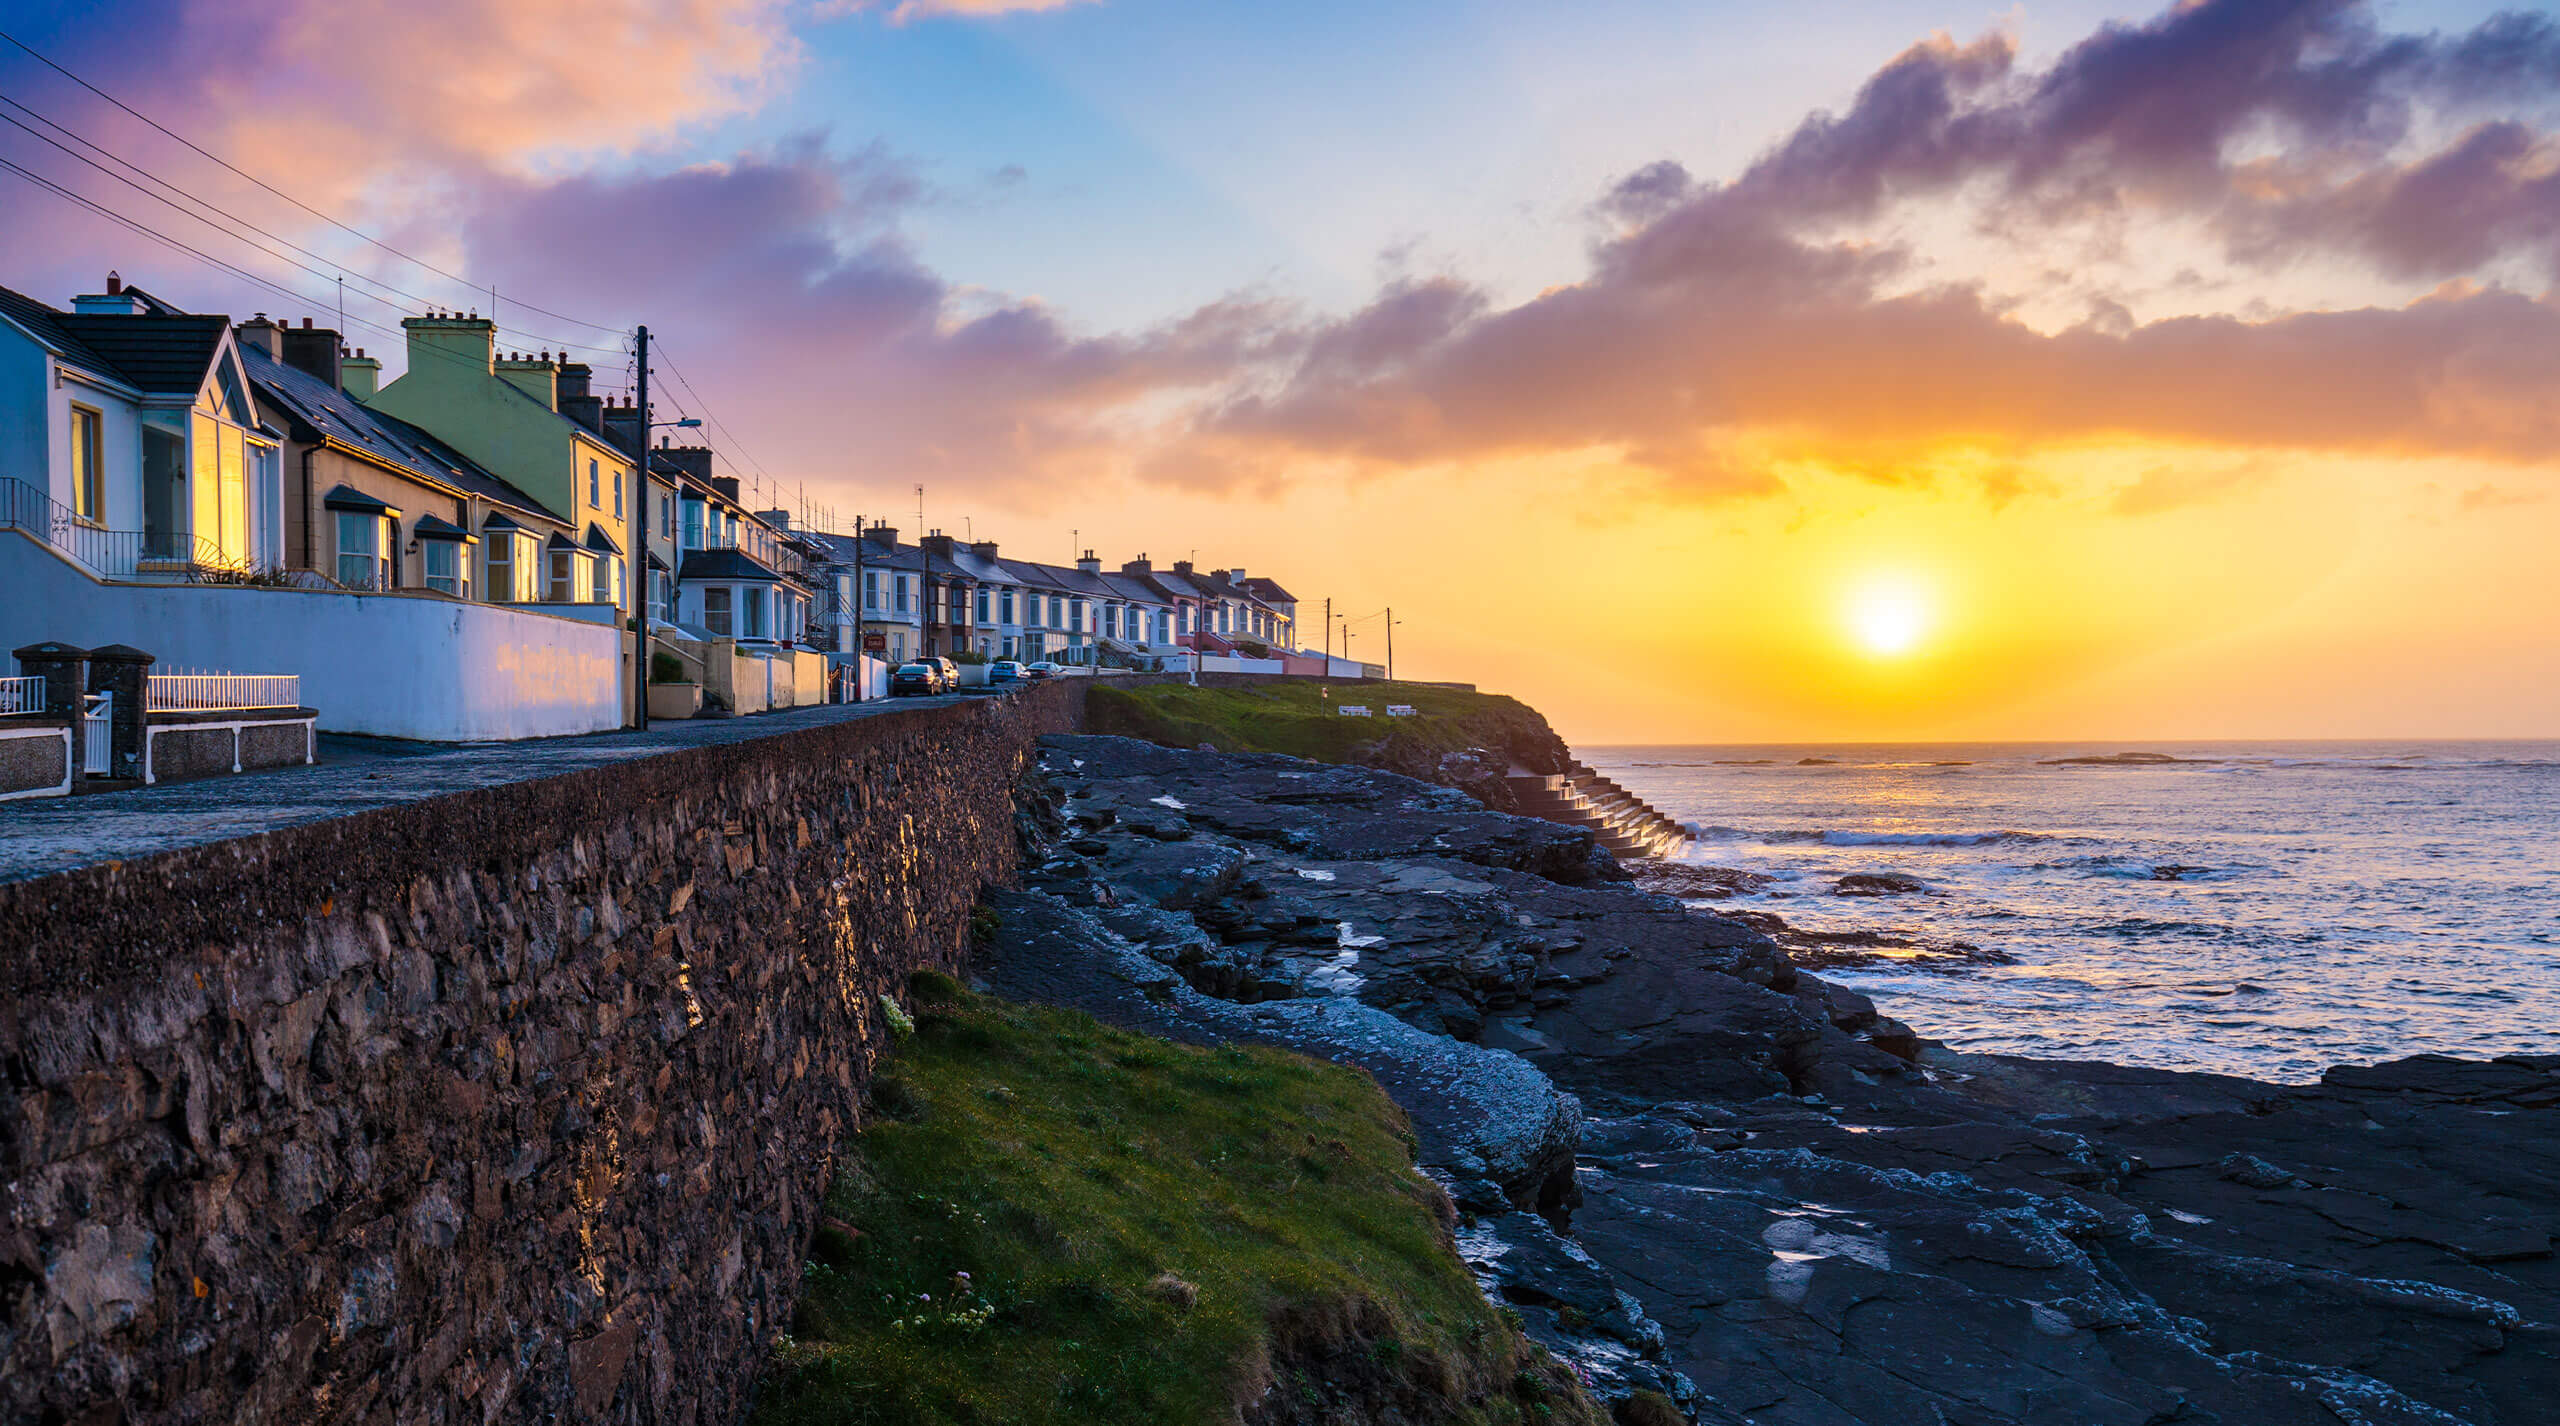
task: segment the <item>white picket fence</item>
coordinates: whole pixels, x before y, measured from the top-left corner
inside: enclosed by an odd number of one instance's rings
[[[299,675],[250,675],[194,672],[148,675],[145,707],[151,711],[201,711],[300,707]]]
[[[0,677],[0,716],[41,712],[45,709],[45,678],[37,675]]]

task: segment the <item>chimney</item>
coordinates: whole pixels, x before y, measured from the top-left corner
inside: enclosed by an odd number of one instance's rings
[[[897,530],[893,527],[875,524],[864,529],[863,536],[884,551],[894,551],[897,543]]]
[[[1240,581],[1246,577],[1246,570],[1242,567],[1236,567],[1227,572],[1235,580]]]
[[[791,516],[788,511],[779,509],[755,511],[756,517],[777,530],[787,531],[791,529]]]
[[[409,353],[408,378],[443,386],[470,378],[474,367],[482,376],[492,372],[495,359],[494,322],[447,312],[423,317],[404,318],[400,323],[406,334]]]
[[[378,389],[381,365],[379,360],[368,357],[363,348],[356,348],[353,356],[340,359],[342,387],[348,395],[361,402],[370,402]]]
[[[71,302],[76,313],[91,315],[131,316],[144,314],[148,309],[140,296],[127,292],[118,273],[111,270],[107,275],[105,292],[101,294],[86,294],[75,296]]]
[[[235,329],[237,340],[245,347],[255,347],[271,358],[282,359],[282,334],[284,329],[267,318],[261,311]]]
[[[1143,578],[1152,574],[1152,568],[1150,562],[1145,554],[1141,553],[1138,557],[1123,564],[1122,573],[1129,576]]]
[[[651,453],[652,469],[674,469],[698,482],[706,484],[712,483],[712,451],[704,446],[672,447],[662,445]]]
[[[1089,574],[1099,574],[1102,566],[1094,550],[1086,549],[1076,564],[1080,571]]]
[[[733,503],[741,502],[742,498],[739,478],[732,476],[710,476],[706,483],[716,492]]]
[[[1192,562],[1188,560],[1174,562],[1172,569],[1175,574],[1187,577],[1194,573],[1194,567]]]
[[[587,428],[603,435],[603,403],[601,398],[590,393],[592,370],[588,364],[563,361],[558,367],[555,378],[559,413]]]
[[[919,542],[921,547],[930,555],[947,560],[951,558],[957,542],[952,538],[937,530],[926,535]]]
[[[543,404],[548,409],[558,411],[561,406],[557,382],[558,366],[547,351],[536,358],[521,353],[494,362],[493,369],[497,375]]]
[[[342,354],[345,350],[338,331],[312,327],[307,319],[302,327],[280,329],[281,349],[279,354],[284,362],[336,388],[343,386]]]
[[[983,560],[994,561],[998,559],[998,543],[994,541],[984,541],[971,544],[972,553]]]

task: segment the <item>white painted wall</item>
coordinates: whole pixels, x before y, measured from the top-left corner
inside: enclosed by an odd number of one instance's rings
[[[100,583],[23,534],[0,531],[0,651],[54,638],[86,648],[121,642],[151,652],[165,665],[240,673],[295,674],[322,730],[437,741],[513,739],[608,730],[623,725],[623,636],[611,626],[514,607],[462,602],[429,596],[207,586]]]

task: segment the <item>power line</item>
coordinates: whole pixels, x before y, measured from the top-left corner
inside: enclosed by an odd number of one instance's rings
[[[5,158],[0,158],[0,169],[13,173],[72,203],[182,253],[253,284],[303,304],[325,307],[324,303],[197,248]],[[459,367],[477,368],[470,360],[432,347],[408,346],[412,361],[422,356],[447,361]],[[406,333],[360,317],[347,317],[348,325],[361,326],[395,340],[404,340]]]
[[[400,250],[333,217],[272,186],[135,109],[5,31],[0,31],[0,39],[86,90],[200,156],[304,212],[364,242],[447,279],[478,291],[489,289]],[[620,328],[586,321],[525,302],[527,309],[549,317],[601,332],[616,333]]]
[[[72,158],[188,218],[254,248],[272,258],[325,281],[346,275],[334,262],[327,271],[299,261],[186,208],[3,112],[0,121],[15,127]],[[94,143],[18,101],[0,93],[0,102],[23,112],[174,193],[277,244],[324,264],[330,260],[166,181]],[[566,343],[535,333],[501,326],[497,328],[539,345],[546,343],[598,352],[614,350],[589,344]],[[439,305],[429,299],[357,273],[358,280],[380,287],[423,307]],[[358,291],[358,297],[398,309],[401,304],[374,293]]]

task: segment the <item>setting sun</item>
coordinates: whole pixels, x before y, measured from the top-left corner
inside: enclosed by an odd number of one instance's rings
[[[1910,652],[1928,631],[1933,619],[1927,596],[1913,581],[1897,576],[1873,576],[1853,588],[1845,604],[1846,624],[1857,643],[1868,652],[1880,656],[1896,656]]]

